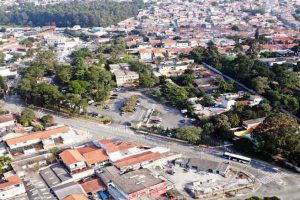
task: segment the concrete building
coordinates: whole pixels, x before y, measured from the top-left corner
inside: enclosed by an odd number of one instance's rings
[[[186,159],[180,159],[176,160],[176,164],[177,163],[182,167],[192,170],[196,171],[194,172],[199,172],[203,171],[204,172],[208,172],[223,175],[221,176],[226,176],[229,171],[230,167],[229,163],[214,161],[205,159],[193,158],[190,158]]]
[[[118,87],[123,86],[130,86],[134,85],[138,82],[139,78],[139,74],[135,72],[130,70],[130,65],[126,63],[122,63],[118,64],[113,64],[109,65],[110,69],[111,72],[115,75],[116,81]]]
[[[151,199],[155,199],[167,192],[167,183],[163,180],[152,175],[151,171],[147,169],[141,169],[123,174],[120,174],[119,170],[113,166],[104,169],[103,173],[99,174],[101,179],[107,187],[109,192],[115,200],[133,200],[150,198]]]

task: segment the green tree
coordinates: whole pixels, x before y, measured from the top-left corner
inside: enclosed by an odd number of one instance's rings
[[[204,107],[209,107],[215,105],[215,104],[214,100],[212,96],[208,94],[205,94],[200,101],[201,105],[206,106]]]
[[[48,73],[52,73],[53,69],[54,70],[56,63],[57,65],[57,60],[56,56],[53,51],[49,50],[39,50],[37,54],[34,61],[34,64],[43,69]]]
[[[204,53],[204,62],[205,62],[210,65],[211,65],[217,69],[221,69],[222,65],[221,60],[221,54],[220,54],[216,45],[212,43],[210,43],[207,48]]]
[[[46,115],[42,117],[41,120],[44,126],[48,127],[49,126],[53,125],[54,123],[54,117],[51,115]]]
[[[64,83],[68,83],[72,77],[72,69],[70,65],[58,65],[55,67],[56,73],[56,77],[60,82]]]
[[[3,175],[7,170],[7,166],[10,164],[11,160],[9,157],[4,156],[0,156],[0,175]]]
[[[280,155],[288,159],[288,160],[296,165],[300,165],[300,141],[299,130],[300,132],[299,124],[292,118],[290,116],[283,113],[273,113],[265,119],[263,123],[257,127],[252,134],[253,138],[258,142],[261,152],[267,155]]]
[[[264,92],[271,87],[269,87],[269,82],[267,77],[263,77],[259,76],[252,79],[251,84],[254,90],[260,94],[266,93]]]
[[[4,91],[5,94],[8,88],[7,84],[6,83],[6,82],[2,76],[0,76],[0,89]]]
[[[0,65],[5,65],[5,55],[1,50],[0,53]]]
[[[188,92],[183,88],[173,83],[168,82],[162,86],[160,92],[169,103],[180,108],[184,107],[188,98]]]
[[[28,126],[34,121],[36,117],[35,113],[32,109],[28,108],[25,108],[21,113],[21,114],[18,119],[19,122],[24,126]]]
[[[200,142],[201,140],[202,129],[192,126],[187,126],[185,127],[181,127],[176,129],[176,138],[187,141],[193,144],[196,144]]]
[[[139,75],[139,85],[142,87],[150,88],[155,86],[155,85],[159,83],[159,79],[156,77],[155,76],[152,71],[152,67],[151,66],[140,62],[134,61],[130,62],[129,62],[131,70],[132,70],[138,73]]]
[[[68,90],[70,93],[82,95],[82,94],[86,93],[87,90],[90,85],[90,83],[86,81],[77,80],[73,80],[68,83]]]
[[[59,27],[71,27],[75,25],[80,25],[84,27],[102,26],[105,27],[116,24],[121,21],[137,15],[140,9],[144,8],[146,4],[141,0],[134,0],[130,2],[118,2],[105,0],[103,1],[85,2],[79,1],[75,1],[71,4],[67,2],[63,2],[56,4],[44,6],[45,5],[22,4],[18,6],[16,5],[12,7],[4,8],[0,9],[0,24],[12,24],[23,25],[40,26],[55,25]]]
[[[203,132],[206,134],[210,134],[214,133],[215,130],[214,127],[213,123],[208,122],[210,123],[205,123],[203,126]]]
[[[231,112],[227,114],[228,120],[229,118],[229,123],[230,123],[232,127],[238,127],[241,123],[241,121],[239,115],[235,113],[231,113]]]

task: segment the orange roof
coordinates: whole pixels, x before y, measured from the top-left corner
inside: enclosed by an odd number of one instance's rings
[[[162,42],[167,45],[171,45],[176,44],[176,41],[175,40],[167,39]]]
[[[137,147],[137,145],[133,143],[127,142],[114,141],[107,139],[102,139],[104,140],[99,140],[99,144],[100,142],[105,148],[108,153],[114,153],[112,152],[122,151],[132,148]]]
[[[94,151],[100,149],[98,147],[94,146],[88,146],[84,147],[80,147],[76,149],[78,150],[80,154],[83,154]]]
[[[0,184],[0,189],[2,190],[6,190],[8,187],[19,184],[22,182],[20,178],[18,177],[20,176],[14,175],[9,177],[8,177],[6,181]]]
[[[152,52],[152,50],[150,49],[140,49],[139,52],[141,54],[151,54]]]
[[[153,54],[165,53],[163,52],[167,51],[163,48],[158,48],[153,50]]]
[[[49,138],[53,135],[55,135],[61,133],[65,133],[69,131],[70,130],[68,126],[62,126],[57,128],[51,129],[44,131],[40,131],[29,134],[15,138],[10,139],[6,140],[7,145],[13,145],[15,144],[24,142],[37,139],[45,139]]]
[[[101,191],[105,190],[105,186],[103,182],[98,178],[94,178],[96,179],[93,179],[89,181],[87,181],[81,184],[82,187],[86,193],[92,192],[92,193]]]
[[[63,199],[64,200],[90,200],[83,194],[72,194],[68,196]]]
[[[14,121],[14,116],[13,118],[12,114],[8,113],[10,114],[1,115],[0,118],[0,123],[6,123],[4,122]]]
[[[128,157],[120,160],[114,163],[114,165],[118,168],[120,168],[130,166],[147,161],[151,161],[156,160],[160,158],[160,153],[156,152],[146,152],[144,153]]]
[[[59,155],[62,160],[66,165],[70,165],[75,163],[85,161],[85,158],[80,154],[78,150],[70,149],[68,150],[66,150],[59,154]]]
[[[108,160],[109,160],[109,158],[106,154],[102,149],[100,149],[86,153],[83,154],[83,156],[88,164],[93,164],[101,162]]]

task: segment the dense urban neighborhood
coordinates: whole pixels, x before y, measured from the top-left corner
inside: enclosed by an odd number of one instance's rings
[[[67,0],[1,0],[0,6],[0,200],[130,200],[179,199],[299,200],[300,195],[300,1],[294,0],[100,0],[79,1]]]

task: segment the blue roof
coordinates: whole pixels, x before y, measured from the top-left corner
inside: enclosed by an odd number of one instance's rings
[[[101,191],[100,193],[99,191],[99,194],[102,200],[103,199],[108,199],[108,197],[105,192]]]

